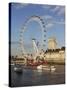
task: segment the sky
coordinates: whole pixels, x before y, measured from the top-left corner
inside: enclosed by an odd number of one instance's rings
[[[11,42],[19,42],[21,28],[24,27],[26,21],[29,20],[30,17],[36,15],[34,16],[38,16],[42,18],[45,23],[45,28],[47,32],[46,33],[46,50],[48,47],[48,39],[51,37],[55,37],[57,42],[57,47],[59,48],[63,46],[65,46],[65,6],[55,5],[49,5],[43,4],[45,5],[40,4],[42,5],[38,4],[40,5],[36,4],[32,4],[16,3],[12,3],[11,6]],[[42,29],[38,21],[31,20],[31,22],[29,22],[26,26],[26,31],[24,31],[23,36],[25,50],[27,50],[27,52],[32,52],[33,50],[32,48],[31,50],[32,46],[32,38],[36,38],[36,39],[41,45],[42,41]],[[11,46],[11,51],[13,55],[16,54],[20,53],[20,47],[18,43],[12,43]]]

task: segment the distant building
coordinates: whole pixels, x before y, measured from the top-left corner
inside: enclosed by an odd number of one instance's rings
[[[53,50],[51,49],[46,50],[45,54],[46,60],[50,61],[48,62],[52,61],[58,63],[64,63],[65,61],[65,47],[61,47],[60,49],[58,48]]]
[[[57,43],[55,38],[53,37],[52,37],[48,39],[48,49],[56,49],[57,47]]]
[[[45,53],[46,61],[47,59],[50,63],[51,59],[53,62],[64,63],[65,61],[65,47],[58,48],[57,46],[57,42],[55,37],[52,37],[48,39],[48,48]]]

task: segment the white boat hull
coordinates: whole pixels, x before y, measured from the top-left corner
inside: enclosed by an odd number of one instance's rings
[[[38,68],[36,69],[42,70],[53,71],[55,71],[57,69],[53,66],[48,66],[40,65],[36,67]]]

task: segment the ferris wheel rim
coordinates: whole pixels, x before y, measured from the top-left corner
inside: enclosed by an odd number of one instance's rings
[[[41,26],[42,34],[44,34],[44,35],[42,35],[42,38],[43,38],[42,43],[44,43],[44,41],[46,42],[46,40],[44,40],[44,36],[46,37],[46,35],[44,33],[46,33],[45,24],[43,20],[40,16],[36,16],[36,15],[32,16],[30,18],[28,18],[24,25],[23,28],[21,29],[21,31],[22,32],[20,36],[21,36],[20,38],[22,37],[23,38],[23,34],[25,31],[24,29],[27,27],[28,24],[29,24],[31,21],[36,21]],[[45,46],[45,44],[41,46]],[[20,44],[22,40],[20,41]],[[39,21],[39,22],[38,22]],[[24,30],[24,31],[23,30]]]

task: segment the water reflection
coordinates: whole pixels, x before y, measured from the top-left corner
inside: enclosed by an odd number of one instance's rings
[[[61,84],[65,83],[65,72],[64,74],[65,70],[64,65],[60,65],[55,67],[57,68],[55,72],[46,71],[42,70],[37,70],[27,69],[23,69],[23,73],[21,74],[17,74],[15,71],[14,73],[13,66],[11,66],[11,86],[27,86],[40,85],[46,85],[57,84]]]

